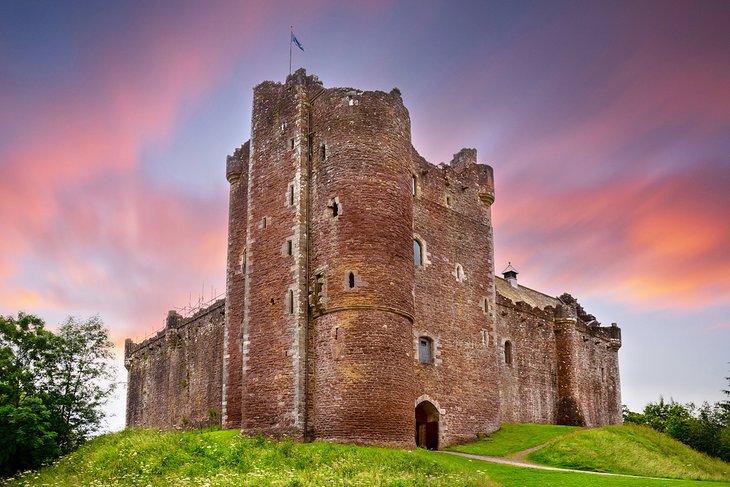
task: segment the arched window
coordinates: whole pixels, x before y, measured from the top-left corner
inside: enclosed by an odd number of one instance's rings
[[[423,250],[422,243],[415,239],[413,240],[414,256],[414,263],[417,267],[423,265]]]
[[[419,339],[419,345],[418,352],[419,362],[424,364],[428,364],[432,363],[433,359],[433,341],[429,337],[421,336]]]
[[[417,195],[417,179],[415,175],[413,175],[412,178],[412,195],[415,196]]]
[[[293,290],[289,290],[288,297],[289,303],[289,314],[294,314],[295,303],[294,302],[294,294]]]
[[[348,285],[350,289],[353,289],[355,286],[355,276],[353,272],[350,272],[348,276]]]
[[[504,354],[505,364],[509,365],[510,367],[512,364],[512,346],[510,341],[505,341],[504,346]]]
[[[457,281],[461,282],[464,278],[464,273],[463,268],[460,264],[456,264],[455,270],[455,274]]]

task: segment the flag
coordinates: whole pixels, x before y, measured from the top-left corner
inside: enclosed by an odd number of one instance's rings
[[[304,49],[302,45],[295,35],[294,35],[292,31],[291,36],[291,42],[295,44],[300,50],[304,51]]]

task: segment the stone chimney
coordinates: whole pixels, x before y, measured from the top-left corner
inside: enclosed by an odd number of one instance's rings
[[[518,272],[516,270],[511,264],[511,262],[508,262],[508,266],[502,273],[505,280],[514,288],[518,288],[517,277]]]

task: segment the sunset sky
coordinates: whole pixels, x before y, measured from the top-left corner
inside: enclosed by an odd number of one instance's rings
[[[165,313],[224,291],[228,184],[225,179],[225,156],[249,138],[253,86],[264,80],[283,81],[288,72],[290,24],[306,50],[294,52],[293,64],[319,76],[327,87],[349,86],[367,90],[400,88],[411,116],[414,147],[433,164],[448,160],[462,147],[477,147],[479,161],[494,166],[497,196],[493,208],[497,273],[510,261],[520,272],[520,283],[554,296],[569,291],[605,325],[616,321],[624,332],[620,359],[623,402],[636,411],[663,395],[681,402],[720,401],[730,370],[730,11],[729,1],[554,1],[190,2],[0,1],[0,314],[35,313],[53,327],[69,315],[99,315],[112,331],[122,378],[121,348],[125,337],[140,339],[164,326]],[[112,430],[124,425],[124,389],[110,408]]]

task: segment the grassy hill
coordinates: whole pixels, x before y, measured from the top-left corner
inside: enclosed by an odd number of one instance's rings
[[[504,465],[497,465],[438,452],[394,450],[322,443],[303,443],[242,438],[234,431],[161,432],[150,430],[129,430],[97,438],[50,466],[9,481],[9,485],[99,486],[126,485],[181,486],[258,485],[305,486],[338,485],[440,486],[540,485],[583,486],[699,485],[699,482],[687,480],[655,480],[600,476],[591,474],[544,471]],[[583,433],[570,429],[561,431],[549,426],[506,426],[490,441],[486,438],[472,445],[489,443],[507,454],[535,441],[535,437],[553,439],[549,448],[557,447],[560,441]]]
[[[530,454],[527,458],[536,463],[575,469],[664,477],[730,481],[730,464],[698,452],[675,440],[646,426],[625,425],[582,430],[557,438],[544,447]]]

